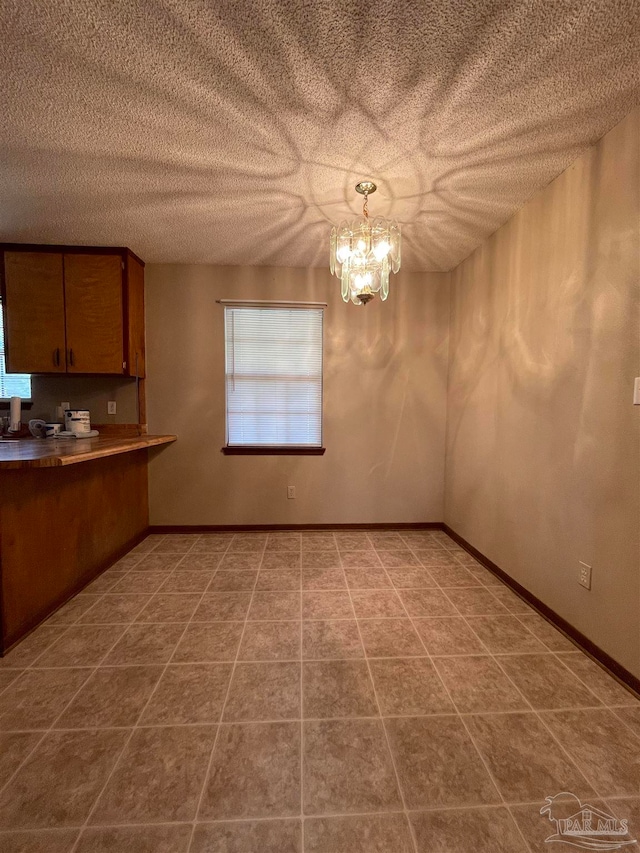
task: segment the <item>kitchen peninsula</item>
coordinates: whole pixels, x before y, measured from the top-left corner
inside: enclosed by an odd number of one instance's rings
[[[128,438],[111,437],[75,440],[24,440],[0,442],[0,652],[4,652],[101,572],[137,543],[148,527],[147,459],[149,450],[176,441],[173,435],[142,435]]]

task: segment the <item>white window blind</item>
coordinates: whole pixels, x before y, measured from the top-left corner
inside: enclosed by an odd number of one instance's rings
[[[225,311],[227,446],[286,447],[322,447],[322,386],[323,310],[318,308],[228,306]]]
[[[0,399],[6,399],[12,396],[19,396],[24,399],[31,399],[31,378],[30,374],[6,374],[4,346],[4,330],[0,314]]]

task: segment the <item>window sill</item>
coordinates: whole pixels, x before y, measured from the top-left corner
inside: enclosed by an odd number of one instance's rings
[[[324,455],[326,448],[322,447],[275,447],[253,446],[224,446],[220,451],[226,455],[316,455],[314,456]]]

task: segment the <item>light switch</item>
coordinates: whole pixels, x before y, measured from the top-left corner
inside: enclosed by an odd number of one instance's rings
[[[636,405],[640,405],[640,377],[636,377],[634,381],[634,385],[633,404]]]

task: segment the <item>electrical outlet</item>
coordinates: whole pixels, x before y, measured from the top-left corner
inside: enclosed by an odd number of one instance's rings
[[[634,385],[633,404],[636,405],[640,405],[640,377],[636,377],[634,381]]]
[[[295,499],[296,495],[296,491],[295,486],[288,486],[287,489],[287,498],[290,499]]]
[[[59,421],[62,421],[64,418],[64,413],[65,409],[70,409],[70,402],[61,402],[59,406],[56,409],[56,416]]]
[[[592,571],[592,567],[581,561],[579,561],[579,584],[589,590],[591,590]]]
[[[107,414],[110,415],[115,415],[117,412],[117,406],[116,401],[108,401],[107,406]]]

